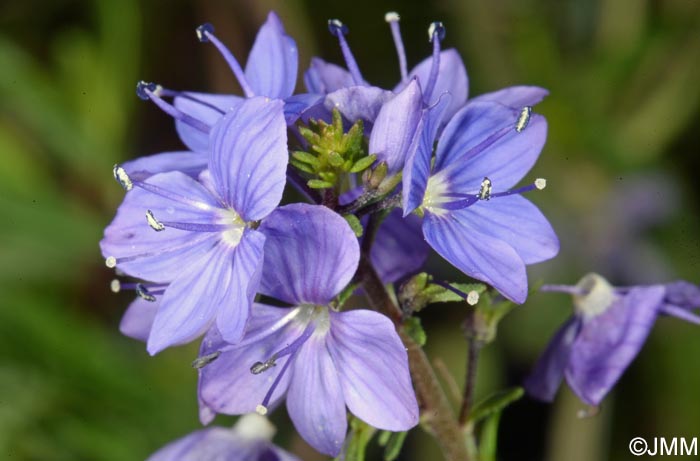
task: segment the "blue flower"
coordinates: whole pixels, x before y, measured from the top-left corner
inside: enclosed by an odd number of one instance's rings
[[[170,443],[149,457],[147,461],[292,461],[298,461],[298,458],[281,449],[270,442],[275,430],[271,423],[261,416],[254,414],[249,414],[240,418],[232,429],[213,427],[197,431]]]
[[[259,230],[266,235],[264,272],[260,292],[295,306],[286,308],[255,304],[246,336],[238,345],[227,345],[215,329],[205,336],[200,357],[217,357],[214,361],[201,369],[199,388],[201,417],[205,423],[212,419],[214,413],[240,414],[257,411],[263,414],[286,398],[287,411],[301,436],[320,452],[334,456],[340,452],[347,428],[346,407],[359,418],[380,429],[403,432],[418,423],[418,408],[409,373],[407,354],[392,322],[382,314],[367,310],[335,311],[329,307],[330,302],[352,279],[359,261],[359,245],[353,233],[343,218],[324,207],[301,204],[280,207],[264,221]]]
[[[433,146],[440,122],[450,104],[447,94],[433,106],[423,111],[423,128],[418,146],[406,161],[403,173],[403,206],[405,215],[418,208],[424,213],[423,232],[426,241],[444,258],[467,275],[490,284],[511,300],[522,304],[527,296],[526,265],[544,261],[556,255],[559,248],[558,240],[549,223],[539,210],[520,194],[545,187],[543,178],[521,188],[512,189],[534,165],[546,140],[547,125],[544,117],[531,112],[530,105],[519,110],[491,101],[472,101],[453,116],[439,138],[434,163],[431,162]]]
[[[225,339],[234,343],[242,337],[261,271],[264,235],[255,229],[257,222],[267,216],[279,203],[284,188],[287,159],[286,130],[281,101],[256,97],[245,100],[220,120],[212,130],[207,170],[199,175],[199,181],[179,171],[156,174],[145,179],[130,176],[124,169],[116,168],[115,174],[125,188],[130,189],[111,224],[106,229],[101,248],[109,267],[115,267],[127,275],[156,283],[162,295],[148,339],[148,350],[152,355],[172,345],[190,341],[204,333],[214,321]]]
[[[557,291],[573,294],[575,313],[557,332],[540,358],[525,385],[529,394],[541,400],[552,401],[564,377],[575,394],[586,404],[598,406],[614,386],[642,348],[659,314],[671,315],[700,325],[700,317],[692,312],[700,306],[700,287],[684,281],[661,285],[637,286],[621,288],[612,287],[607,281],[597,274],[588,274],[575,286],[543,286],[542,291]]]

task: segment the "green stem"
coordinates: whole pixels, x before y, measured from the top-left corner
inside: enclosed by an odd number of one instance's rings
[[[358,274],[358,279],[362,282],[370,307],[388,315],[394,322],[408,353],[410,371],[422,413],[422,422],[436,439],[442,451],[446,461],[469,461],[475,459],[468,453],[463,432],[453,414],[449,401],[442,388],[423,349],[407,334],[403,331],[402,324],[403,315],[400,309],[393,301],[377,274],[369,259],[369,244],[362,252]]]

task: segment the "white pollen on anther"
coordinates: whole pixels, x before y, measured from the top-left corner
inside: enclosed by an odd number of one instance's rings
[[[147,221],[149,226],[154,230],[158,232],[163,231],[166,227],[160,222],[156,219],[151,210],[147,210],[146,215]]]
[[[492,182],[488,177],[484,177],[484,178],[480,186],[480,189],[477,197],[481,200],[490,200],[492,189]]]
[[[340,20],[336,19],[331,19],[330,21],[329,19],[329,24],[334,25],[332,26],[336,27],[340,29],[343,28],[344,24]]]
[[[121,284],[119,280],[117,279],[115,279],[110,282],[110,288],[113,293],[119,293],[121,290]]]
[[[115,257],[114,256],[110,256],[105,259],[105,264],[108,268],[112,268],[116,267],[117,262]]]
[[[126,191],[130,191],[133,187],[133,184],[130,178],[124,169],[118,165],[114,165],[113,170],[113,176]]]
[[[545,189],[547,181],[543,178],[537,178],[534,183],[535,187],[539,190],[541,190]]]
[[[530,120],[532,108],[530,106],[526,106],[522,108],[515,126],[516,132],[520,133],[526,128]]]
[[[390,22],[397,22],[400,20],[400,16],[397,12],[391,11],[392,12],[387,12],[385,15],[385,21],[389,23]]]
[[[473,306],[477,304],[479,300],[479,294],[477,291],[473,290],[469,292],[467,296],[466,301],[469,305]]]
[[[268,408],[261,404],[260,404],[256,406],[256,413],[257,413],[262,416],[264,416],[267,414],[268,410]]]

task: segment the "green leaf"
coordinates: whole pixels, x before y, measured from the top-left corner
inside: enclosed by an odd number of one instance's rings
[[[501,412],[497,412],[487,417],[487,418],[482,425],[480,436],[479,449],[480,461],[496,461],[498,430],[501,414]]]
[[[470,413],[469,420],[470,423],[474,424],[494,414],[499,413],[510,404],[516,401],[522,397],[524,393],[524,389],[521,387],[514,387],[503,390],[496,391],[477,403],[475,405]]]
[[[418,317],[411,317],[406,319],[404,323],[404,328],[406,332],[414,341],[421,346],[425,345],[427,341],[427,336],[424,330]]]
[[[395,432],[383,431],[380,437],[379,443],[381,446],[385,446],[384,457],[384,461],[394,461],[400,453],[404,443],[407,433],[408,432]]]
[[[350,416],[350,432],[344,455],[341,453],[336,459],[336,461],[365,461],[365,456],[366,448],[369,442],[377,430],[357,418]]]
[[[360,221],[356,216],[352,214],[348,214],[343,216],[346,220],[355,234],[358,238],[363,235],[364,229]]]

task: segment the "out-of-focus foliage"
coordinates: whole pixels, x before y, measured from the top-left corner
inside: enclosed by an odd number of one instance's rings
[[[212,48],[196,43],[193,28],[209,20],[236,54],[242,59],[268,9],[277,9],[291,35],[297,37],[304,69],[312,52],[342,63],[336,42],[327,32],[325,20],[337,16],[350,27],[349,41],[367,80],[389,87],[398,80],[398,66],[383,13],[398,8],[410,65],[429,54],[426,30],[432,20],[442,20],[447,27],[446,45],[458,48],[466,62],[473,95],[513,84],[538,84],[552,93],[537,109],[549,120],[549,141],[533,175],[548,177],[548,189],[533,198],[554,223],[563,244],[559,259],[535,267],[530,277],[554,283],[573,283],[584,273],[595,269],[618,285],[685,278],[700,283],[699,141],[695,129],[700,120],[700,3],[687,0],[507,0],[499,2],[448,0],[429,2],[283,0],[217,2],[106,0],[24,0],[0,4],[0,370],[0,455],[21,460],[140,460],[166,442],[196,427],[195,375],[188,362],[196,355],[194,346],[147,358],[143,345],[120,336],[116,325],[130,298],[108,293],[110,274],[100,259],[97,244],[123,193],[109,177],[112,164],[131,157],[181,147],[167,117],[133,95],[137,79],[157,80],[170,87],[230,92],[236,89],[225,65]],[[664,318],[597,418],[577,420],[579,404],[565,391],[551,408],[523,398],[502,414],[498,459],[624,459],[632,436],[693,436],[700,433],[700,374],[692,359],[700,354],[700,333],[696,327]],[[570,300],[563,296],[535,294],[501,322],[497,342],[483,349],[477,395],[518,384],[558,324],[569,315]],[[430,357],[443,362],[445,388],[461,385],[466,349],[457,325],[464,318],[464,306],[439,305],[421,312]],[[410,434],[400,459],[436,459],[434,443],[425,436]],[[317,459],[285,427],[278,438],[309,460]],[[444,280],[459,280],[458,273],[435,261],[430,270]],[[367,459],[382,459],[382,450],[371,443]]]

